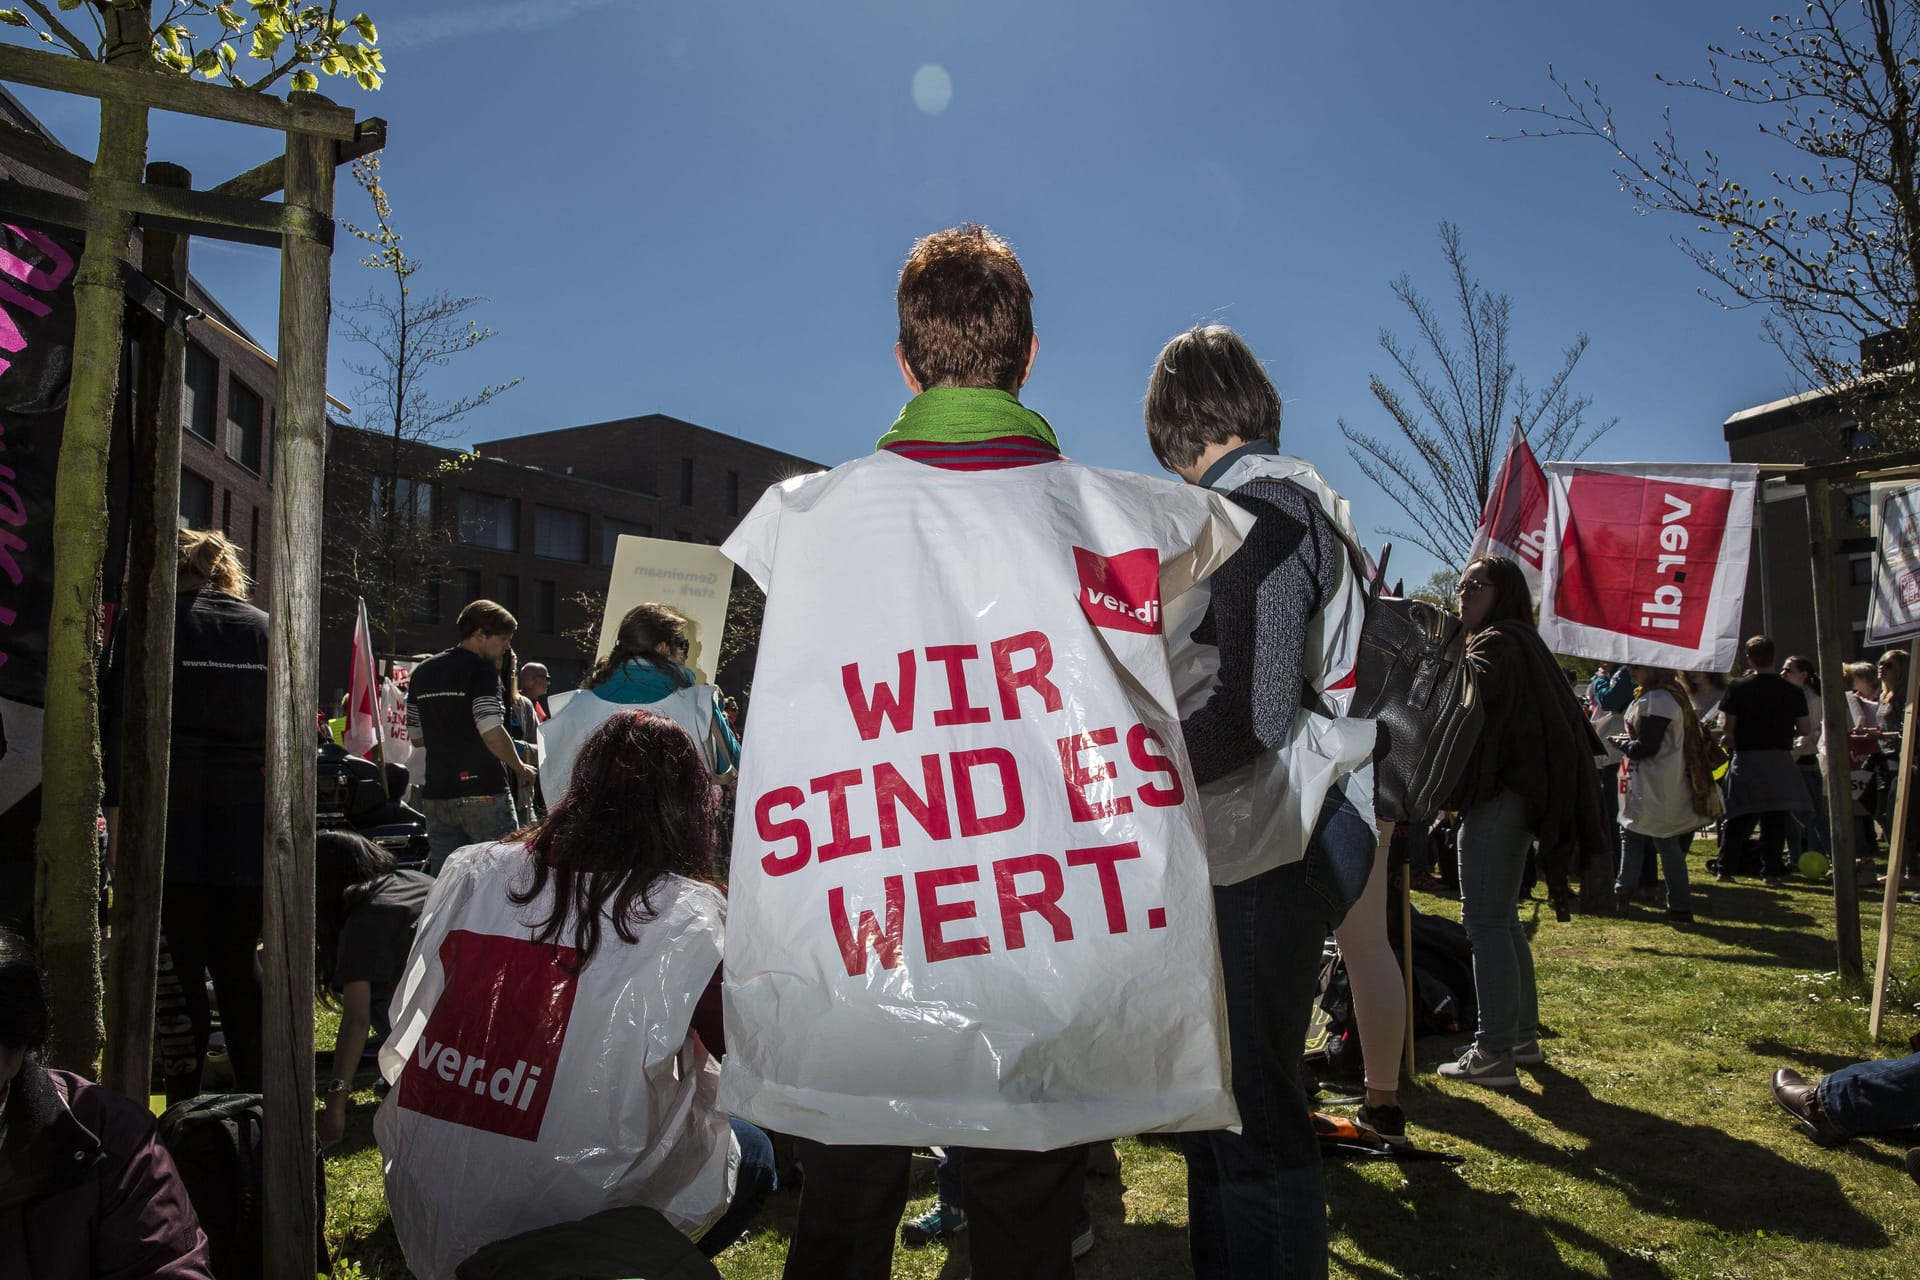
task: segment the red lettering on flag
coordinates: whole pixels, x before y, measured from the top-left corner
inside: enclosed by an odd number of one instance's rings
[[[1697,648],[1709,616],[1712,593],[1733,496],[1729,488],[1621,474],[1577,471],[1569,482],[1559,581],[1553,609],[1563,621],[1688,648]]]

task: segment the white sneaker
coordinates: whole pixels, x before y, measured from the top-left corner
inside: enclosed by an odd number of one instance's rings
[[[1516,1044],[1510,1054],[1514,1065],[1543,1065],[1546,1060],[1537,1038]],[[1457,1058],[1470,1052],[1475,1046],[1471,1043],[1455,1046],[1453,1053]]]
[[[1461,1080],[1487,1087],[1504,1088],[1517,1086],[1519,1077],[1515,1074],[1512,1054],[1503,1053],[1495,1055],[1483,1053],[1476,1045],[1468,1048],[1457,1061],[1441,1065],[1437,1073],[1444,1078]]]

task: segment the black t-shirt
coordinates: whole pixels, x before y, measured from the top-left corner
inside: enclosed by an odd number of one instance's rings
[[[434,881],[430,876],[414,871],[400,870],[378,883],[369,896],[348,915],[339,932],[331,984],[335,991],[343,991],[349,983],[363,981],[371,984],[371,1025],[384,1037],[389,1031],[389,1007],[409,954],[415,931]]]
[[[500,673],[490,661],[468,650],[455,647],[421,663],[410,675],[408,694],[410,720],[417,718],[426,751],[427,772],[422,795],[435,799],[504,794],[509,788],[505,766],[492,754],[476,725],[485,718],[504,726],[506,719]]]
[[[1733,750],[1789,750],[1793,744],[1796,720],[1809,714],[1805,692],[1776,673],[1760,672],[1736,680],[1729,685],[1721,704],[1722,713],[1735,719]]]

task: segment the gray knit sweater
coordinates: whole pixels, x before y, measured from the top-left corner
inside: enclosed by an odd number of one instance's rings
[[[1217,647],[1221,656],[1217,684],[1206,704],[1184,720],[1182,728],[1196,781],[1202,785],[1231,773],[1264,752],[1285,745],[1303,700],[1306,630],[1312,617],[1336,592],[1345,545],[1308,492],[1284,481],[1255,480],[1230,493],[1231,499],[1257,518],[1241,548],[1209,579],[1211,602],[1194,638]]]

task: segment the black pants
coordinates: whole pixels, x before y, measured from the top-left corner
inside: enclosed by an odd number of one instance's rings
[[[1084,1145],[1047,1152],[1020,1152],[967,1148],[960,1166],[973,1276],[1003,1280],[1070,1280],[1074,1273],[1071,1251],[1073,1230],[1083,1202],[1086,1163]],[[799,1212],[785,1266],[785,1280],[885,1280],[891,1273],[895,1234],[907,1200],[911,1149],[877,1146],[831,1146],[803,1139],[797,1146],[804,1175]]]
[[[223,887],[169,883],[163,890],[161,929],[180,985],[180,999],[191,1027],[193,1053],[175,1060],[164,1082],[168,1104],[199,1094],[212,1021],[212,1012],[206,996],[205,977],[211,976],[219,1004],[223,1031],[239,1092],[262,1092],[262,983],[257,956],[263,910],[260,887]]]
[[[1763,877],[1776,878],[1784,875],[1786,870],[1786,843],[1790,815],[1783,810],[1757,814],[1749,813],[1727,817],[1723,828],[1719,870],[1721,875],[1754,874],[1755,859],[1750,853],[1750,841],[1756,825],[1759,830],[1758,871]]]

